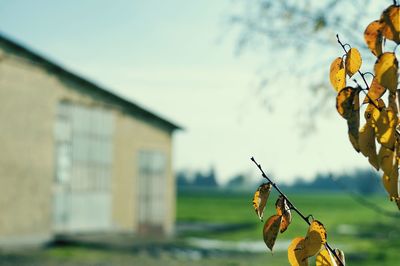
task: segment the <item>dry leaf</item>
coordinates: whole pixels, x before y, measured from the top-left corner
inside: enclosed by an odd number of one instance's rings
[[[347,73],[351,78],[360,68],[362,63],[362,59],[360,54],[357,48],[351,48],[347,53],[347,55],[345,61],[345,68]]]
[[[279,196],[279,197],[276,202],[275,207],[276,205],[277,214],[282,216],[282,221],[280,227],[280,232],[283,233],[287,229],[291,222],[292,217],[291,214],[290,208],[286,200],[283,196]]]
[[[394,54],[394,53],[389,52],[385,52],[378,58],[374,66],[375,77],[377,82],[383,86],[388,89],[393,93],[395,93],[397,89],[398,75],[397,77],[398,66],[398,62]]]
[[[367,123],[360,129],[359,134],[359,138],[358,140],[359,148],[362,154],[369,159],[370,164],[377,170],[379,170],[379,163],[377,154],[376,150],[375,135],[375,131],[373,127],[369,124]]]
[[[387,8],[387,9],[383,11],[380,21],[381,25],[381,31],[383,36],[387,39],[395,41],[398,45],[400,42],[400,7],[398,6],[392,5]]]
[[[263,183],[265,184],[261,184],[256,191],[253,198],[253,206],[255,210],[256,213],[261,221],[263,220],[263,215],[264,211],[268,198],[270,194],[271,188],[272,187],[271,183]]]
[[[328,249],[324,248],[317,254],[316,259],[316,266],[336,266],[340,264],[337,264],[334,258],[334,256]]]
[[[375,20],[368,25],[364,32],[364,38],[368,47],[374,55],[378,57],[382,54],[382,40],[381,25],[379,21],[380,20]]]
[[[304,250],[304,254],[306,258],[316,255],[319,252],[326,242],[326,231],[322,223],[316,220],[313,220],[310,225],[306,236],[304,242],[305,249]]]
[[[263,230],[263,237],[264,241],[268,248],[272,251],[274,245],[279,231],[281,222],[282,220],[282,216],[278,215],[273,215],[265,222]]]
[[[291,243],[288,248],[288,259],[291,266],[308,266],[308,260],[305,256],[304,254],[305,246],[304,241],[306,240],[302,237],[298,237],[294,239],[293,239]]]
[[[345,80],[346,82],[345,76],[345,72],[342,58],[338,57],[331,63],[330,70],[330,81],[334,89],[338,92],[343,88],[345,87]]]

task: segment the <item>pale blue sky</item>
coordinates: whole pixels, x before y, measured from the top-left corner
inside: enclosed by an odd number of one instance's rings
[[[71,70],[182,125],[187,129],[174,135],[174,169],[207,169],[214,164],[221,182],[239,171],[257,173],[249,159],[253,154],[277,179],[289,181],[296,176],[312,177],[316,172],[349,170],[355,167],[369,167],[366,159],[353,151],[347,139],[345,122],[335,112],[333,99],[328,103],[332,105],[332,114],[320,121],[320,130],[310,138],[301,138],[298,130],[298,107],[293,99],[298,101],[308,89],[290,78],[290,72],[285,82],[274,84],[281,87],[298,86],[301,93],[297,95],[282,93],[275,102],[276,108],[275,113],[269,113],[261,106],[255,87],[258,67],[268,55],[247,53],[239,57],[235,56],[235,34],[227,33],[228,27],[224,20],[233,6],[229,0],[219,1],[208,0],[198,1],[177,0],[165,1],[107,1],[103,0],[67,1],[36,0],[32,1],[0,0],[0,31]],[[311,53],[310,60],[316,56]],[[296,65],[295,59],[290,66]]]

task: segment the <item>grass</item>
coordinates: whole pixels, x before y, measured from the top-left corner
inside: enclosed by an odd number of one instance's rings
[[[157,265],[161,262],[163,266],[176,265],[205,265],[209,266],[224,265],[234,266],[281,265],[288,265],[286,251],[276,251],[272,256],[270,252],[249,254],[236,252],[227,253],[216,251],[210,255],[193,252],[180,252],[179,248],[187,237],[198,237],[234,241],[246,240],[255,241],[262,241],[262,230],[263,224],[258,219],[252,207],[252,193],[235,193],[208,191],[179,193],[177,204],[177,219],[178,223],[195,222],[226,224],[230,225],[241,224],[247,225],[236,230],[226,231],[211,231],[193,232],[187,231],[176,239],[169,240],[170,247],[162,248],[155,243],[151,243],[153,248],[141,249],[135,249],[101,248],[89,246],[53,246],[43,250],[24,251],[17,253],[0,252],[0,265],[38,265],[42,266],[59,265],[67,266],[98,265]],[[365,266],[374,265],[398,265],[400,260],[400,218],[395,218],[379,215],[374,211],[358,203],[346,194],[330,194],[322,193],[289,193],[289,197],[298,208],[306,215],[311,214],[317,219],[324,223],[328,233],[328,240],[331,245],[343,249],[346,255],[347,264],[354,266],[361,265]],[[307,225],[294,213],[293,220],[287,231],[283,234],[279,235],[278,240],[289,240],[297,236],[304,236],[307,230]],[[367,198],[385,209],[397,213],[397,208],[382,195]],[[274,206],[276,195],[270,197],[264,217],[267,218],[275,212]],[[315,265],[311,260],[309,265]]]
[[[400,259],[400,255],[398,251],[400,247],[400,216],[396,218],[382,215],[359,203],[347,194],[330,194],[322,193],[307,193],[287,195],[292,201],[306,216],[310,214],[324,224],[327,230],[329,243],[344,250],[352,265],[396,265]],[[262,230],[263,224],[259,222],[251,204],[252,197],[251,193],[245,194],[224,193],[220,194],[202,192],[204,193],[180,193],[178,203],[178,222],[198,221],[210,223],[225,223],[229,224],[246,223],[252,225],[245,229],[233,232],[211,232],[206,234],[202,233],[201,236],[224,240],[262,240]],[[307,229],[307,224],[298,216],[293,213],[293,220],[287,231],[277,239],[292,239],[297,236],[305,236]],[[397,207],[385,197],[381,195],[366,196],[367,200],[373,202],[386,210],[397,213]],[[265,220],[276,211],[274,206],[276,195],[271,195],[264,216]],[[183,236],[199,236],[197,232],[188,232]],[[278,257],[287,255],[278,253]],[[266,258],[271,257],[266,254]]]

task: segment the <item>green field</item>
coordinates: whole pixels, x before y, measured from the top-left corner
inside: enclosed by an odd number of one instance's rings
[[[328,235],[328,241],[331,246],[338,247],[345,251],[349,265],[400,265],[400,216],[392,217],[378,212],[358,202],[348,194],[330,194],[322,193],[307,193],[287,195],[298,208],[306,215],[311,214],[325,225]],[[207,233],[191,232],[185,232],[184,237],[204,237],[225,240],[262,240],[262,229],[263,225],[258,219],[252,207],[252,193],[240,194],[207,192],[197,193],[189,192],[179,194],[177,215],[179,222],[192,221],[210,223],[245,224],[249,224],[248,228],[229,232],[211,232]],[[287,231],[283,234],[279,235],[278,240],[291,239],[297,236],[304,236],[307,230],[307,224],[298,216],[293,213],[293,220]],[[367,201],[377,205],[384,210],[395,215],[399,212],[396,206],[383,195],[365,197]],[[267,218],[276,211],[274,206],[276,195],[271,195],[263,218]],[[286,258],[286,253],[278,252],[273,256],[274,260],[282,257]],[[266,252],[265,259],[269,260],[272,256]]]
[[[44,249],[13,252],[0,251],[0,265],[41,266],[61,265],[65,266],[100,265],[105,266],[142,265],[185,266],[183,265],[206,266],[227,265],[231,266],[288,265],[286,248],[292,238],[306,235],[307,224],[294,213],[292,223],[284,234],[279,235],[277,244],[281,244],[281,250],[275,250],[273,256],[262,243],[262,233],[263,224],[258,219],[252,207],[252,193],[233,193],[213,191],[191,192],[179,193],[177,203],[177,225],[178,235],[172,239],[151,239],[125,238],[125,245],[121,245],[118,235],[115,239],[121,247],[116,246],[108,237],[105,245],[88,245],[76,243],[50,246]],[[347,265],[372,265],[400,265],[400,211],[382,195],[364,198],[385,211],[395,215],[395,217],[381,214],[359,203],[347,194],[331,194],[321,193],[300,193],[287,195],[305,215],[311,214],[326,226],[329,244],[345,251]],[[243,241],[260,244],[262,252],[254,253],[231,250],[199,248],[190,241],[194,239],[216,240],[220,243],[237,243]],[[274,207],[276,195],[270,197],[264,217],[267,218],[276,211]],[[218,227],[201,227],[205,225]],[[309,265],[315,265],[311,260]]]

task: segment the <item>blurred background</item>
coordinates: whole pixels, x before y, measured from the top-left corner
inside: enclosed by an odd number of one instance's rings
[[[289,229],[279,236],[272,255],[262,240],[262,225],[251,206],[254,192],[263,181],[259,171],[249,159],[252,155],[299,209],[324,223],[331,246],[342,249],[350,265],[396,265],[399,260],[400,232],[398,208],[387,198],[380,181],[380,173],[373,170],[366,158],[354,151],[348,139],[346,122],[335,111],[335,91],[331,89],[328,78],[331,60],[344,54],[336,39],[338,33],[341,41],[359,49],[363,57],[362,71],[372,71],[375,59],[363,41],[364,28],[394,1],[271,1],[267,0],[141,1],[48,1],[0,0],[0,142],[3,149],[0,164],[0,265],[157,265],[161,262],[166,265],[287,265],[287,247],[295,236],[305,236],[308,227],[295,213]],[[265,219],[275,212],[274,203],[277,195],[273,192],[267,205]]]

